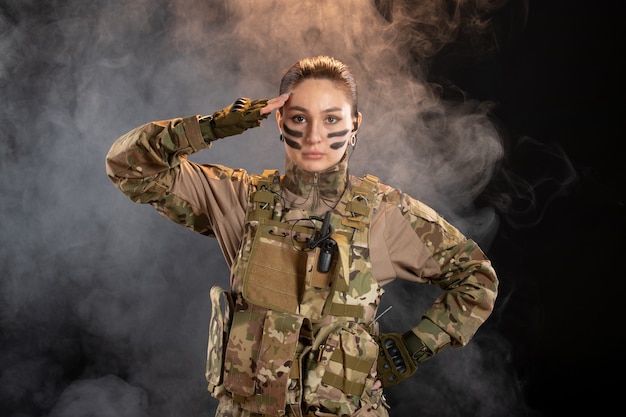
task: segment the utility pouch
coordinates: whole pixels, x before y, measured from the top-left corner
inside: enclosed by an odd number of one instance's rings
[[[287,389],[300,335],[309,335],[312,331],[310,321],[304,317],[282,312],[271,311],[252,306],[247,310],[242,310],[235,313],[234,319],[226,355],[225,388],[232,394],[234,401],[239,403],[243,409],[268,416],[279,416],[284,414],[287,400]],[[253,323],[245,323],[251,319]]]
[[[298,316],[283,312],[278,312],[269,310],[265,322],[260,354],[257,366],[257,392],[252,400],[259,410],[250,410],[258,413],[271,416],[278,416],[284,414],[287,398],[287,391],[291,369],[294,365],[299,338],[301,332],[308,334],[312,332],[310,322],[302,316]]]
[[[345,322],[330,325],[320,330],[305,360],[303,392],[305,402],[308,406],[317,407],[321,410],[336,415],[352,415],[360,408],[362,396],[371,389],[376,377],[376,361],[378,354],[378,346],[370,334],[357,323],[353,322]]]
[[[224,363],[224,387],[232,394],[235,399],[252,396],[255,391],[256,364],[258,359],[267,309],[249,303],[246,309],[235,311],[226,349]]]
[[[210,298],[212,307],[212,311],[209,326],[208,344],[205,376],[208,383],[208,389],[213,396],[217,398],[223,394],[223,370],[225,347],[228,338],[234,307],[232,298],[229,292],[221,287],[217,286],[212,286],[210,293]]]
[[[318,320],[323,316],[323,312],[333,280],[337,273],[336,259],[332,261],[328,272],[322,273],[317,270],[317,264],[320,254],[320,247],[309,251],[306,246],[306,241],[316,229],[302,226],[294,226],[270,220],[261,220],[253,242],[249,261],[245,271],[242,290],[244,298],[250,302],[269,309],[307,316],[314,320]],[[303,307],[307,311],[299,311]]]

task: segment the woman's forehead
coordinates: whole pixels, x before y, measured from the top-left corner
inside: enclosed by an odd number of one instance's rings
[[[312,111],[340,111],[350,107],[351,103],[345,92],[335,83],[329,80],[321,79],[308,79],[303,81],[293,88],[291,92],[291,96],[287,102],[285,107],[303,111],[305,110]]]

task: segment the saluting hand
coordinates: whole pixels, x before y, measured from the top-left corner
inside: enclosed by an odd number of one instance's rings
[[[200,118],[200,125],[203,136],[211,138],[212,140],[240,134],[250,128],[261,126],[261,121],[267,118],[272,111],[282,107],[289,97],[289,94],[284,94],[272,99],[263,99],[253,100],[243,97],[238,98],[235,102],[221,110],[207,116]]]
[[[286,102],[290,97],[290,93],[286,93],[272,99],[268,100],[267,105],[261,109],[260,114],[262,115],[271,113],[273,111],[283,107]]]

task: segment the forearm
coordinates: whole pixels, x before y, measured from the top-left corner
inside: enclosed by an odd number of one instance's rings
[[[268,117],[268,99],[251,100],[246,98],[239,98],[234,103],[219,111],[204,117],[194,116],[149,123],[134,129],[121,137],[114,143],[106,157],[106,168],[107,174],[114,184],[132,199],[139,202],[151,202],[161,197],[171,184],[182,159],[192,153],[208,148],[212,142],[220,138],[241,134],[247,129],[260,126],[261,120]],[[286,97],[274,101],[274,106],[285,101]]]
[[[439,277],[433,279],[433,283],[437,285],[444,290],[424,315],[424,319],[412,329],[435,353],[449,343],[454,347],[466,345],[480,327],[487,319],[493,310],[498,290],[498,278],[490,263],[485,257],[483,253],[473,241],[469,240],[447,252],[444,266]]]
[[[151,177],[178,166],[182,157],[209,147],[210,143],[205,142],[202,136],[197,116],[169,120],[152,122],[138,127],[125,134],[115,141],[108,153],[106,159],[106,173],[116,183],[123,179],[139,179]]]

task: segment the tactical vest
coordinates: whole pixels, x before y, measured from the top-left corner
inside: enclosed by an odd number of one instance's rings
[[[264,171],[263,176],[253,176],[242,242],[231,272],[231,292],[215,286],[211,289],[212,309],[207,357],[206,375],[212,395],[217,398],[228,394],[246,410],[268,416],[283,416],[288,404],[303,404],[329,413],[352,415],[361,405],[361,397],[369,391],[376,378],[376,360],[379,349],[371,334],[378,334],[375,317],[383,290],[372,275],[368,244],[370,222],[373,210],[379,204],[378,179],[370,174],[361,179],[352,176],[340,201],[330,214],[331,238],[337,244],[328,271],[317,269],[324,247],[311,249],[309,244],[321,227],[322,219],[300,210],[284,210],[280,195],[282,178],[277,171]]]

